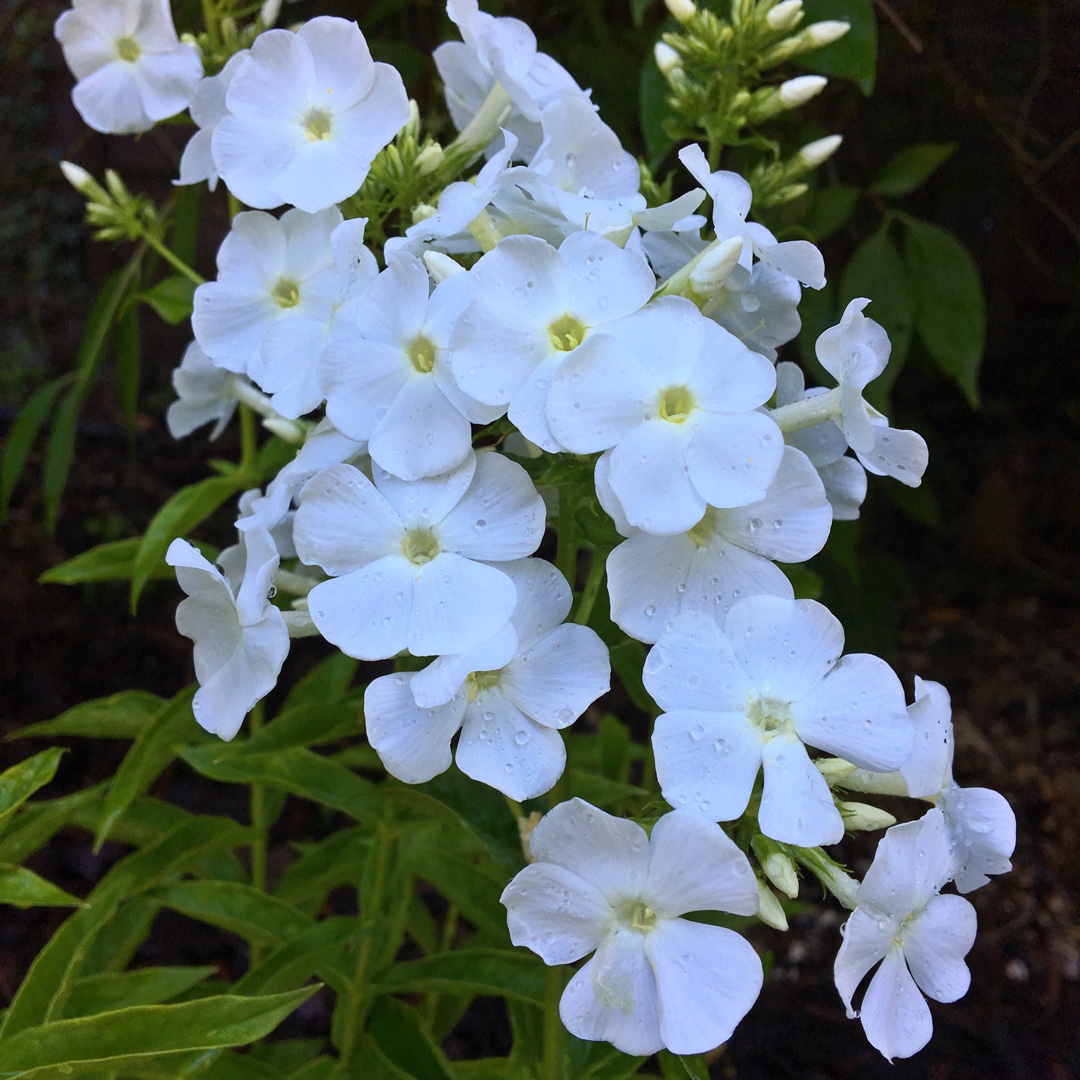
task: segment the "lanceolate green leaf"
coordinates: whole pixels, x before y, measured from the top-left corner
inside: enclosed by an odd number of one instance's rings
[[[966,249],[949,233],[937,226],[905,216],[905,254],[915,294],[915,324],[917,332],[940,370],[956,382],[973,408],[979,405],[978,377],[985,343],[985,302],[979,273]]]
[[[429,1037],[415,1009],[395,998],[381,998],[375,1003],[368,1020],[369,1032],[379,1049],[393,1065],[419,1080],[454,1080],[454,1071],[441,1050]]]
[[[907,194],[919,187],[936,169],[957,150],[957,143],[925,143],[906,147],[897,153],[880,171],[871,187],[872,192],[889,197],[895,197]]]
[[[131,580],[134,572],[136,557],[143,543],[142,536],[100,544],[44,572],[38,579],[40,583],[71,585],[91,582]],[[151,579],[175,580],[175,572],[163,562],[149,574]]]
[[[4,1042],[0,1077],[17,1077],[21,1080],[58,1080],[78,1074],[74,1070],[96,1065],[134,1066],[142,1059],[169,1052],[203,1050],[244,1045],[266,1035],[316,991],[313,986],[283,994],[254,997],[222,995],[177,1005],[140,1006],[28,1028]]]
[[[68,374],[51,381],[40,387],[25,404],[11,428],[5,445],[2,463],[0,467],[0,521],[6,520],[10,499],[15,485],[22,471],[34,441],[59,392],[72,381],[73,376]]]
[[[75,981],[65,1006],[64,1015],[66,1019],[113,1011],[131,1006],[160,1004],[185,992],[216,973],[215,967],[150,967],[123,973],[107,973],[85,976]]]
[[[83,906],[83,902],[24,867],[0,864],[0,905],[9,905],[21,908],[27,908],[35,906]]]
[[[153,716],[165,703],[164,699],[149,692],[132,690],[82,703],[67,710],[55,719],[34,724],[21,729],[16,733],[18,737],[71,737],[135,739]]]
[[[44,465],[42,482],[46,529],[51,534],[54,530],[59,508],[59,503],[66,485],[74,450],[79,407],[82,400],[73,388],[64,398],[56,412],[49,437]]]
[[[129,305],[118,322],[115,349],[115,368],[117,387],[123,410],[126,427],[130,436],[134,436],[141,376],[141,340],[137,306]]]
[[[160,281],[150,288],[138,294],[133,298],[150,305],[163,320],[173,325],[178,324],[191,316],[195,286],[194,282],[184,275],[177,274]],[[130,311],[138,310],[133,306]]]
[[[54,777],[61,758],[66,751],[62,748],[51,748],[18,763],[0,774],[0,827],[35,792],[50,782]]]
[[[105,786],[105,782],[57,799],[37,801],[24,804],[20,812],[7,822],[0,836],[0,858],[13,863],[21,863],[51,839],[53,835],[74,819],[81,810],[102,800]]]
[[[132,577],[131,602],[133,612],[146,582],[163,568],[165,554],[172,540],[195,528],[238,490],[237,481],[232,477],[215,476],[181,489],[167,501],[150,522],[135,558]]]
[[[536,1005],[543,1005],[546,983],[545,966],[537,956],[528,952],[483,948],[458,950],[423,959],[396,964],[380,976],[379,987],[381,991],[397,993],[462,993],[499,995]]]

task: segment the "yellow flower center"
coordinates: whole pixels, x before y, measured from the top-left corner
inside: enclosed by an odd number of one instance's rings
[[[134,62],[139,58],[141,51],[137,42],[133,38],[127,37],[119,39],[116,43],[117,51],[121,59],[128,62]]]
[[[416,337],[409,346],[407,351],[411,364],[418,373],[426,374],[431,372],[435,364],[436,348],[429,340],[421,335]]]
[[[576,318],[568,314],[564,314],[553,321],[548,327],[549,337],[553,347],[556,351],[567,352],[571,351],[579,346],[587,333],[586,327]]]
[[[716,534],[716,512],[714,508],[709,507],[702,518],[687,534],[690,539],[697,548],[704,548]]]
[[[313,107],[304,118],[304,131],[310,141],[321,141],[331,138],[332,115],[326,110]]]
[[[300,293],[298,284],[294,280],[282,278],[272,287],[271,294],[276,302],[281,308],[286,309],[294,307],[299,303]]]
[[[430,562],[441,552],[437,539],[432,531],[426,528],[412,529],[406,534],[402,543],[402,552],[407,559],[414,564],[420,566]]]
[[[500,673],[497,669],[493,671],[479,671],[470,673],[466,680],[468,695],[470,702],[475,700],[479,693],[497,685],[500,679]]]
[[[670,423],[681,424],[687,420],[695,408],[695,400],[686,386],[675,386],[666,388],[662,393],[659,402],[659,417]]]

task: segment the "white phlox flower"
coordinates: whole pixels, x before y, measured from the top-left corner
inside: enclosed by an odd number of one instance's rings
[[[839,324],[823,332],[816,341],[815,350],[818,360],[839,384],[835,391],[839,400],[833,419],[866,469],[876,475],[888,475],[912,487],[919,486],[928,461],[926,442],[914,431],[892,429],[883,415],[863,400],[862,391],[868,383],[882,373],[892,350],[887,334],[881,326],[863,315],[862,311],[870,301],[866,298],[857,298],[850,301]]]
[[[216,122],[210,143],[217,170],[231,192],[249,206],[266,209],[288,203],[313,214],[353,195],[364,181],[374,157],[402,129],[409,117],[408,100],[400,74],[390,65],[373,62],[365,38],[354,21],[322,15],[304,24],[297,32],[275,28],[260,35],[232,77],[225,96],[228,115]]]
[[[285,465],[268,485],[264,494],[256,495],[245,507],[235,526],[242,532],[254,528],[263,527],[273,531],[287,520],[293,501],[305,483],[319,472],[332,465],[346,463],[354,465],[369,473],[365,444],[348,438],[337,430],[329,420],[324,419],[310,433],[292,461]],[[286,553],[278,543],[284,557],[293,557],[294,551]]]
[[[860,1016],[867,1038],[887,1059],[911,1056],[927,1044],[932,1034],[932,1018],[923,994],[940,1002],[954,1002],[967,992],[971,975],[963,960],[976,938],[976,913],[964,897],[938,894],[950,878],[952,865],[949,840],[942,812],[934,807],[919,821],[893,826],[882,839],[873,862],[855,896],[857,906],[843,928],[844,939],[833,967],[836,984],[850,1017]],[[864,977],[879,960],[881,964],[867,987],[858,1014],[852,1007],[852,998]]]
[[[241,535],[240,545],[226,550],[219,558],[225,573],[209,563],[199,551],[181,538],[173,541],[166,554],[166,563],[176,568],[178,583],[189,596],[177,607],[176,624],[179,632],[194,641],[194,663],[199,686],[192,703],[195,718],[204,729],[228,741],[234,737],[248,711],[272,690],[289,649],[289,635],[283,613],[268,601],[280,554],[266,529],[255,529]]]
[[[537,237],[515,236],[506,239],[477,262],[467,275],[468,306],[456,323],[451,340],[451,369],[460,388],[476,399],[494,406],[508,406],[508,416],[526,438],[550,452],[564,449],[549,428],[546,406],[550,387],[556,373],[594,332],[642,307],[652,294],[656,281],[645,260],[588,231],[570,235],[557,250]]]
[[[866,471],[860,462],[846,455],[848,445],[842,431],[829,419],[812,426],[785,434],[785,442],[801,450],[816,468],[824,486],[835,520],[856,520],[867,491]],[[823,387],[806,391],[804,374],[797,364],[781,360],[776,367],[777,382],[775,400],[778,408],[827,392]]]
[[[954,745],[950,698],[944,685],[915,677],[915,702],[907,708],[915,728],[915,740],[913,752],[900,767],[909,795],[933,802],[943,813],[953,860],[952,876],[960,893],[967,893],[988,883],[988,875],[1004,873],[1011,869],[1011,857],[1016,841],[1015,815],[1005,798],[996,791],[983,788],[960,788],[952,776]]]
[[[215,364],[227,370],[245,373],[264,390],[265,362],[262,351],[270,329],[280,320],[304,318],[327,323],[339,284],[330,236],[342,222],[341,212],[334,207],[313,215],[294,208],[278,219],[259,210],[240,213],[233,220],[231,230],[222,243],[217,255],[218,279],[201,285],[195,291],[192,324],[197,342]]]
[[[410,783],[421,783],[450,767],[450,740],[461,730],[455,758],[461,771],[520,802],[550,791],[562,773],[567,755],[559,730],[568,726],[609,687],[610,668],[607,649],[594,630],[565,621],[573,598],[568,584],[556,568],[538,558],[503,563],[499,567],[515,585],[518,599],[509,623],[496,636],[464,653],[441,657],[419,673],[386,675],[370,683],[365,694],[365,731],[390,774]]]
[[[217,124],[227,115],[226,94],[233,77],[248,54],[246,49],[233,55],[218,74],[202,80],[192,93],[189,110],[191,117],[199,129],[188,141],[182,154],[179,168],[180,176],[174,183],[185,186],[206,180],[210,191],[216,190],[219,174],[212,152],[212,135]]]
[[[748,277],[740,273],[731,273],[724,284],[703,309],[703,313],[733,334],[750,348],[771,360],[776,361],[778,347],[794,339],[802,328],[798,308],[802,293],[797,279],[763,262],[756,262]]]
[[[828,536],[833,518],[821,482],[811,464],[800,451],[785,446],[782,463],[763,500],[736,509],[707,508],[700,521],[684,534],[657,536],[635,529],[626,522],[607,480],[610,459],[604,454],[595,471],[598,498],[627,539],[612,550],[606,561],[612,620],[631,637],[653,644],[670,621],[681,611],[700,611],[721,622],[728,609],[742,597],[763,593],[794,599],[789,579],[772,560],[790,563],[802,562],[821,550]]]
[[[517,599],[512,579],[492,565],[526,557],[538,547],[545,527],[545,506],[522,467],[495,452],[471,454],[456,470],[409,483],[376,468],[373,483],[350,465],[335,465],[317,474],[301,491],[294,526],[294,544],[302,562],[322,567],[331,577],[313,588],[308,597],[312,617],[322,635],[350,656],[365,660],[389,658],[406,649],[414,655],[432,656],[465,651],[496,634],[510,618]]]
[[[819,250],[808,241],[790,241],[778,244],[772,233],[763,226],[745,220],[752,202],[752,191],[748,182],[737,173],[724,171],[711,172],[704,153],[696,143],[679,150],[679,159],[695,179],[708,193],[713,202],[713,223],[718,241],[740,236],[743,240],[743,249],[738,262],[746,273],[751,272],[753,255],[776,270],[812,288],[819,289],[825,286],[824,262]]]
[[[178,396],[169,406],[166,413],[166,425],[172,437],[178,439],[211,422],[215,425],[209,436],[210,440],[217,439],[236,410],[237,398],[232,388],[235,375],[214,365],[195,341],[185,350],[181,363],[172,373],[172,384]]]
[[[588,92],[581,89],[569,73],[548,55],[537,52],[535,35],[525,23],[513,18],[496,18],[479,10],[477,0],[447,0],[446,12],[461,31],[463,42],[446,42],[434,51],[433,58],[444,85],[448,110],[458,131],[465,129],[499,84],[510,112],[500,124],[516,137],[519,157],[526,159],[534,154],[541,141],[540,114],[545,105],[566,98],[588,100]]]
[[[595,950],[595,955],[572,977],[560,1001],[560,1015],[569,1032],[584,1040],[607,1041],[629,1055],[649,1055],[666,1048],[677,1054],[703,1053],[726,1041],[758,996],[763,980],[761,963],[752,946],[734,931],[681,918],[687,912],[714,910],[749,916],[758,910],[758,885],[747,859],[719,827],[699,816],[676,810],[659,818],[649,837],[637,823],[606,814],[578,798],[556,805],[535,827],[529,842],[536,861],[518,873],[502,894],[512,942],[529,947],[549,965],[572,963]]]
[[[273,395],[272,404],[284,416],[295,418],[317,409],[325,397],[318,380],[318,363],[329,342],[352,337],[357,333],[358,310],[362,298],[380,272],[374,254],[362,243],[367,218],[344,220],[334,228],[329,238],[336,275],[336,291],[330,294],[328,278],[319,281],[332,298],[328,308],[324,303],[308,305],[291,317],[277,318],[268,328],[261,347],[259,368],[262,387]]]
[[[503,407],[483,404],[461,391],[451,372],[448,351],[452,331],[467,301],[466,274],[452,275],[431,292],[428,272],[420,259],[403,251],[389,256],[387,269],[375,279],[355,306],[355,332],[328,343],[318,363],[318,379],[331,421],[345,434],[368,443],[369,451],[376,465],[407,481],[448,472],[462,463],[471,452],[472,423],[489,424],[503,414]]]
[[[56,21],[54,33],[62,48],[65,61],[78,81],[73,91],[73,102],[86,124],[99,132],[118,134],[148,131],[156,122],[172,116],[186,108],[203,74],[202,62],[196,47],[180,42],[174,28],[168,0],[73,0],[72,9],[64,12]]]
[[[585,454],[611,449],[609,483],[631,524],[650,533],[671,535],[689,531],[701,520],[708,506],[728,508],[762,500],[779,467],[783,451],[782,435],[769,418],[755,410],[771,396],[776,381],[772,365],[701,314],[690,301],[677,297],[662,297],[644,309],[590,337],[557,371],[548,394],[547,418],[555,439],[569,451]]]
[[[828,785],[808,755],[806,745],[832,752],[868,770],[892,771],[909,755],[913,737],[900,681],[885,662],[868,654],[843,655],[843,626],[824,606],[813,601],[761,595],[743,599],[731,607],[721,625],[697,612],[685,612],[672,621],[648,655],[643,676],[646,688],[665,712],[656,721],[652,740],[658,780],[668,802],[718,821],[737,819],[746,809],[760,769],[765,771],[758,820],[763,833],[778,841],[809,847],[839,842],[845,827]]]

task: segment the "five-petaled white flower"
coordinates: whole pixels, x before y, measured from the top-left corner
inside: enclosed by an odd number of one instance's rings
[[[513,943],[529,947],[549,965],[570,963],[595,950],[595,955],[574,975],[561,998],[560,1015],[570,1032],[582,1039],[608,1041],[627,1054],[649,1055],[665,1047],[677,1054],[703,1053],[726,1041],[758,996],[764,975],[754,948],[733,930],[680,918],[688,912],[714,910],[752,916],[758,909],[758,885],[747,859],[719,827],[696,815],[676,810],[661,817],[649,837],[637,823],[603,813],[579,798],[551,809],[531,833],[530,846],[536,861],[520,872],[501,894]]]

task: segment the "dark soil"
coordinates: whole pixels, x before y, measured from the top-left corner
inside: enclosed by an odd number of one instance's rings
[[[981,927],[971,956],[972,988],[956,1005],[932,1005],[935,1039],[917,1058],[890,1066],[866,1044],[857,1021],[847,1021],[831,979],[841,914],[821,904],[795,920],[794,933],[761,937],[775,963],[760,1000],[712,1072],[738,1078],[989,1080],[1080,1077],[1080,459],[1078,376],[1078,188],[1080,8],[1073,2],[898,2],[879,5],[881,76],[876,96],[862,106],[835,167],[846,183],[864,183],[897,148],[912,142],[956,140],[958,153],[907,209],[956,233],[972,251],[984,276],[990,322],[978,412],[914,360],[896,386],[896,422],[922,430],[932,449],[926,483],[940,509],[940,527],[921,525],[892,502],[885,481],[873,484],[860,535],[860,548],[880,567],[894,567],[895,598],[853,605],[849,647],[883,642],[909,690],[915,674],[945,683],[955,704],[958,782],[1002,791],[1018,815],[1014,871],[971,895]],[[131,616],[123,588],[105,585],[75,589],[35,584],[39,573],[104,539],[139,535],[156,508],[177,486],[202,478],[206,447],[199,436],[176,445],[162,427],[169,378],[187,335],[145,320],[144,392],[134,441],[126,436],[114,392],[104,382],[84,409],[71,478],[55,537],[42,530],[41,449],[32,453],[2,538],[2,734],[55,715],[81,700],[135,687],[171,695],[192,678],[189,643],[172,626],[178,593],[170,583],[152,584]],[[5,51],[0,173],[7,206],[0,210],[4,423],[34,386],[70,368],[89,302],[118,257],[85,238],[79,202],[56,178],[55,160],[70,156],[95,172],[114,164],[138,187],[164,196],[177,151],[171,139],[104,139],[87,134],[69,106],[69,83],[47,31],[61,5],[8,2],[0,15]],[[64,909],[7,912],[0,925],[0,1005],[10,1000],[34,955],[65,916]],[[217,963],[227,976],[244,970],[240,944],[187,922],[160,924],[147,963]],[[58,837],[33,865],[62,887],[83,896],[119,851],[109,846],[92,856],[86,835],[71,830]],[[67,754],[54,790],[74,789],[106,777],[117,767],[123,748],[103,741]],[[177,769],[162,782],[170,798],[242,817],[228,793]],[[457,1045],[470,1056],[499,1050],[496,1013],[473,1011]],[[42,747],[26,739],[0,746],[0,770]],[[829,243],[826,265],[840,266],[860,237],[853,232]],[[290,829],[303,829],[302,808],[288,807],[277,857],[284,858]],[[302,1024],[320,1031],[326,1007],[315,1000]],[[865,868],[866,850],[855,845],[848,854],[857,872]],[[200,269],[212,271],[212,248],[200,254]],[[230,457],[229,434],[213,456]]]

